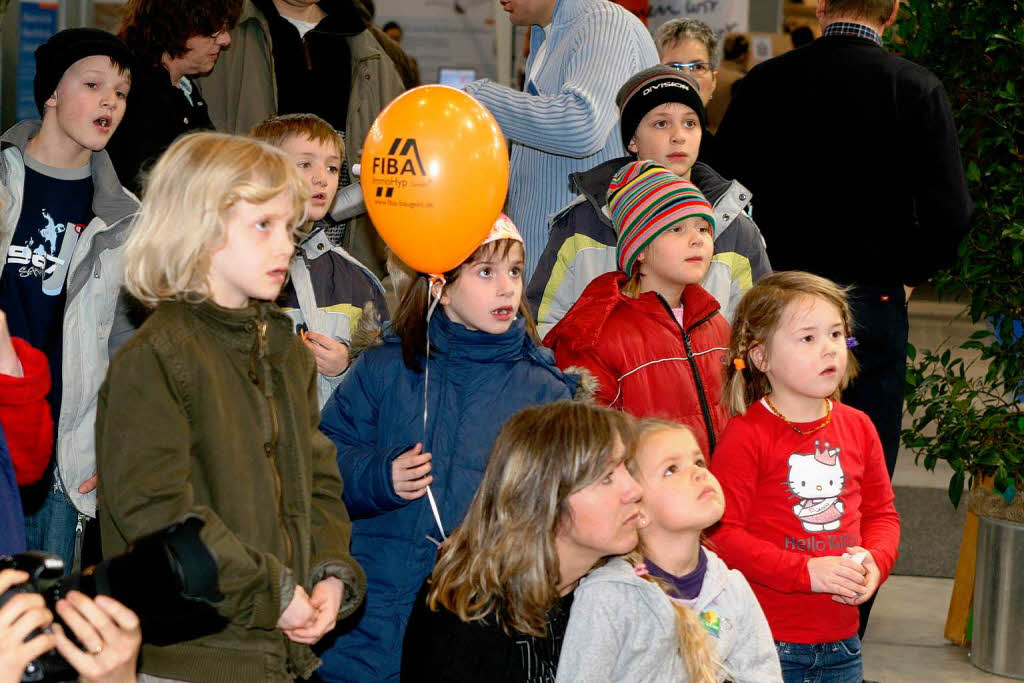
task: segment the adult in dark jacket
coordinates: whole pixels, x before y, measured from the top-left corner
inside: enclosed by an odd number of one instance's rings
[[[221,53],[230,43],[229,29],[238,19],[242,0],[205,0],[199,3],[188,0],[128,0],[119,34],[134,54],[136,61],[132,68],[132,82],[124,119],[106,147],[122,184],[136,194],[141,194],[144,174],[166,148],[181,134],[194,130],[210,130],[214,128],[201,93],[193,77],[212,71]]]
[[[356,0],[245,0],[238,25],[231,30],[232,49],[225,54],[218,68],[201,80],[209,104],[211,118],[219,131],[244,134],[274,114],[313,113],[324,119],[345,137],[346,152],[341,186],[348,184],[349,168],[358,163],[366,135],[379,112],[405,89],[397,68],[366,23]],[[386,247],[367,217],[361,215],[350,221],[342,234],[331,229],[330,237],[379,277],[385,276]]]
[[[775,270],[805,270],[854,287],[851,297],[855,315],[859,376],[844,394],[845,401],[867,412],[879,431],[891,476],[897,455],[902,406],[907,332],[906,300],[913,288],[952,262],[972,210],[961,162],[956,127],[941,82],[925,68],[888,53],[882,46],[880,32],[894,21],[899,4],[892,0],[820,0],[817,11],[824,27],[822,39],[756,66],[739,85],[718,134],[724,172],[739,178],[759,197],[754,215],[771,247]],[[789,135],[819,142],[795,156],[779,153],[778,140]],[[798,211],[794,204],[794,188],[799,188]]]
[[[891,478],[898,452],[903,400],[908,324],[906,303],[913,288],[953,261],[959,241],[967,230],[972,209],[962,167],[956,127],[942,84],[926,68],[890,54],[882,47],[881,32],[897,18],[897,0],[819,0],[817,14],[824,29],[821,39],[756,66],[739,84],[718,133],[720,169],[741,179],[758,197],[755,216],[772,249],[773,266],[778,270],[802,269],[853,287],[849,299],[854,313],[859,375],[843,394],[843,401],[867,413],[878,430]],[[778,140],[797,137],[817,142],[797,155],[780,154]],[[798,211],[794,205],[794,189],[799,190]]]

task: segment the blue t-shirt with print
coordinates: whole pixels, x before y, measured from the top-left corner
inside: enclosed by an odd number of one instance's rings
[[[21,213],[0,274],[0,308],[5,312],[11,336],[20,337],[46,354],[51,369],[52,385],[48,397],[55,426],[60,412],[62,367],[63,325],[68,267],[79,238],[93,216],[92,209],[93,184],[89,166],[67,169],[47,166],[25,154],[25,178]]]

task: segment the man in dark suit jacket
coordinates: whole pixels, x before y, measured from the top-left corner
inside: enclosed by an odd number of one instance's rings
[[[817,15],[824,29],[820,40],[755,66],[739,84],[718,132],[721,171],[747,185],[757,200],[753,208],[775,270],[802,269],[850,286],[855,318],[860,375],[844,393],[844,401],[867,412],[880,433],[890,478],[896,462],[902,413],[908,324],[905,304],[914,287],[954,260],[957,247],[968,227],[972,206],[963,173],[956,128],[942,84],[929,70],[889,53],[882,47],[881,32],[896,20],[898,0],[818,0]],[[862,630],[867,614],[862,610]]]

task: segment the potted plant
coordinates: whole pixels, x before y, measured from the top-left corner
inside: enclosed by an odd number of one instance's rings
[[[1024,624],[1024,477],[1024,350],[1020,321],[1024,316],[1024,22],[1024,2],[1017,0],[905,0],[895,30],[894,51],[928,68],[944,82],[959,130],[962,154],[975,211],[970,232],[960,246],[956,265],[936,278],[938,294],[965,298],[973,322],[985,321],[988,329],[980,330],[959,347],[918,351],[910,346],[906,398],[913,425],[902,433],[902,441],[929,470],[941,459],[953,468],[948,497],[957,506],[967,483],[969,488],[969,510],[980,516],[974,604],[973,663],[996,673],[1024,678],[1024,648],[1012,646],[997,656],[986,649],[1002,638],[1015,645]],[[999,614],[1004,632],[993,632],[1000,603],[1013,613]],[[964,358],[964,351],[981,353],[976,367]],[[1011,575],[998,577],[988,573],[1012,567]],[[1004,593],[991,596],[991,588]]]

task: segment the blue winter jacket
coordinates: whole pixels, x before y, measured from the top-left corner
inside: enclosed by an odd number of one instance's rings
[[[366,572],[368,583],[364,614],[354,626],[343,625],[342,634],[322,656],[324,664],[318,672],[324,680],[373,683],[398,680],[405,627],[419,587],[433,568],[437,546],[426,537],[441,539],[426,496],[410,502],[396,496],[391,481],[392,460],[421,441],[432,455],[433,491],[446,534],[461,522],[481,481],[492,444],[505,420],[523,407],[571,398],[578,384],[578,377],[561,373],[548,350],[536,347],[526,333],[522,318],[501,336],[470,330],[449,320],[439,308],[430,321],[429,410],[426,434],[423,429],[424,374],[410,370],[404,364],[399,339],[387,337],[383,345],[360,354],[322,411],[321,429],[335,443],[344,484],[343,498],[353,521],[351,552]]]

